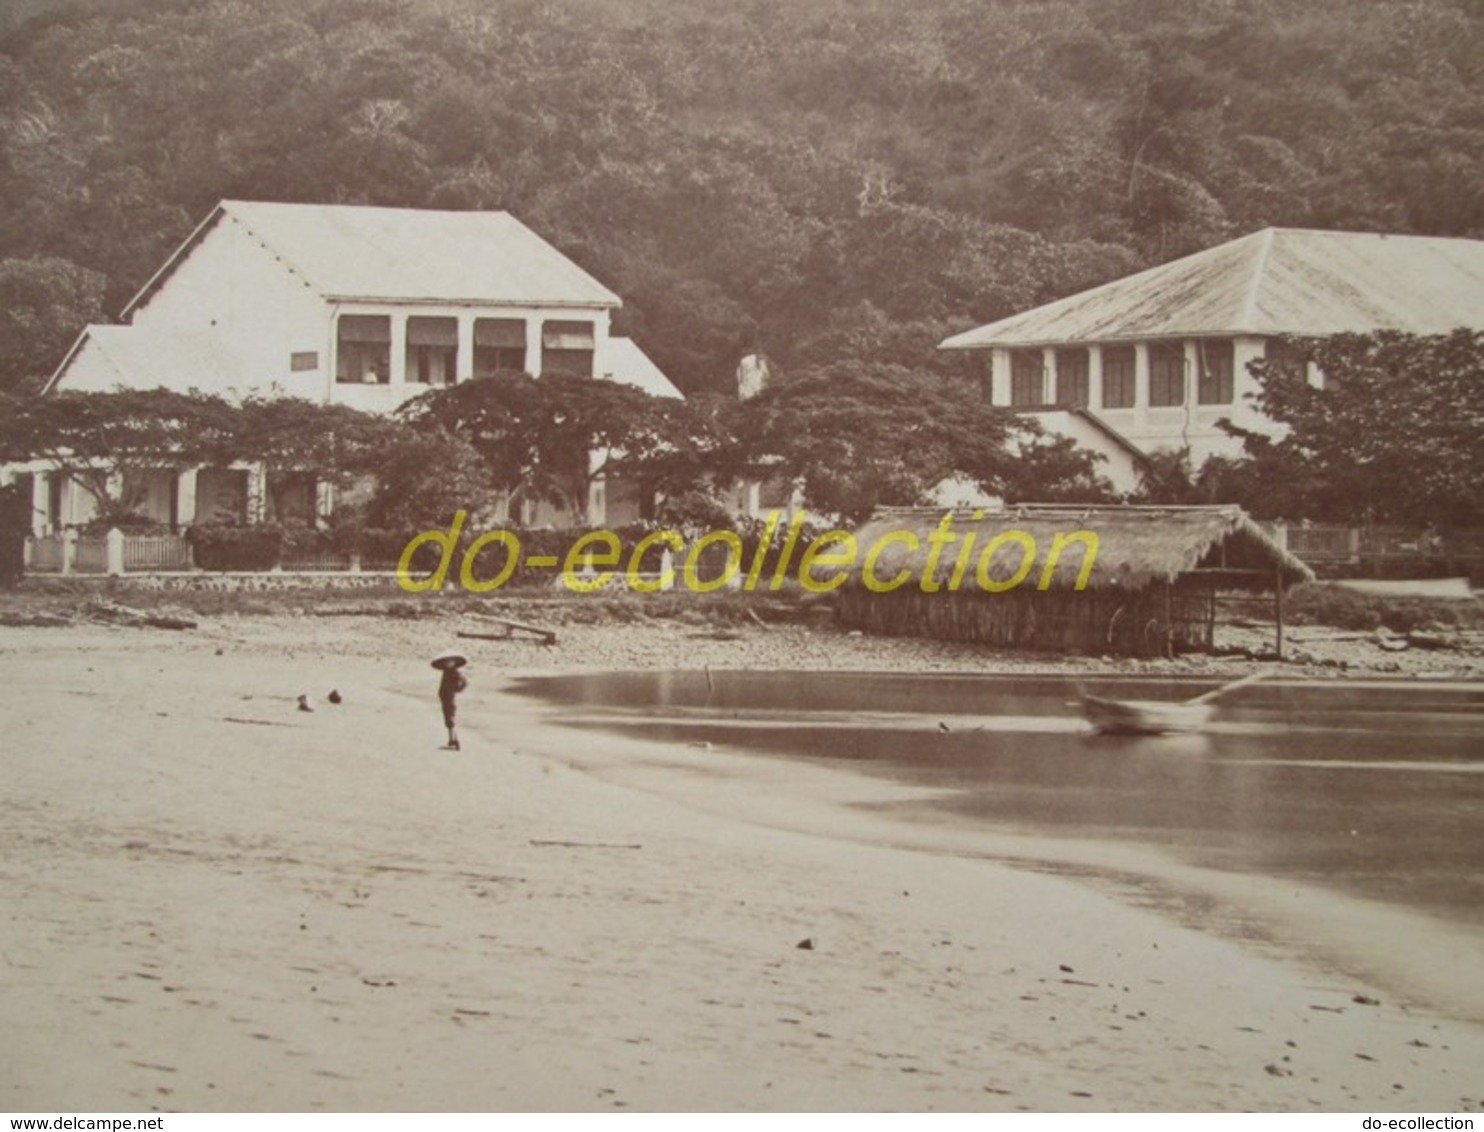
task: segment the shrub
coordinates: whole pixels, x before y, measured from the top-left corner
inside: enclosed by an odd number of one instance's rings
[[[1369,631],[1384,627],[1399,633],[1432,626],[1477,628],[1484,624],[1484,609],[1478,602],[1368,594],[1326,584],[1313,584],[1296,587],[1285,599],[1285,615],[1296,625],[1321,625],[1357,631]]]
[[[283,551],[284,531],[276,525],[241,526],[226,524],[202,524],[190,528],[187,532],[197,566],[204,570],[223,571],[261,571],[273,569],[279,564]]]

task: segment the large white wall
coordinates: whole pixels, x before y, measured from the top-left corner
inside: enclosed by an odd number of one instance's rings
[[[131,325],[142,339],[168,335],[208,346],[197,387],[212,393],[280,392],[323,401],[327,395],[331,361],[327,306],[289,262],[280,259],[231,216],[223,216],[132,314]],[[316,369],[292,372],[291,355],[297,352],[316,354]],[[221,365],[212,367],[209,359],[219,351]]]

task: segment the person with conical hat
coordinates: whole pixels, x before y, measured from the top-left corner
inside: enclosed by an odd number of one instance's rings
[[[462,670],[468,663],[467,655],[458,650],[449,648],[431,660],[432,666],[442,672],[438,693],[445,725],[448,731],[448,743],[446,749],[456,751],[461,749],[456,729],[457,695],[468,688],[468,682]]]

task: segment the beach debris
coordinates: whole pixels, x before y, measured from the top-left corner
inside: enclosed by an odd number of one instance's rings
[[[486,614],[475,614],[476,619],[504,626],[506,632],[504,637],[492,637],[487,639],[506,639],[514,632],[521,632],[534,635],[542,645],[551,646],[557,644],[557,634],[553,629]],[[471,634],[460,633],[459,637]]]
[[[1069,965],[1063,964],[1059,964],[1059,970],[1064,973],[1075,973],[1075,969]]]
[[[1455,642],[1438,632],[1425,630],[1412,630],[1406,637],[1408,644],[1415,648],[1434,650],[1444,650],[1457,647]]]
[[[339,705],[343,702],[343,698],[338,689],[332,689],[328,694],[326,698],[328,702],[335,705]]]
[[[1279,1077],[1285,1077],[1293,1075],[1292,1071],[1273,1063],[1264,1066],[1265,1072],[1272,1076]]]
[[[152,614],[105,599],[93,599],[84,604],[82,612],[88,619],[108,624],[176,630],[196,629],[199,623],[187,618]]]
[[[297,699],[297,706],[299,711],[304,712],[312,712],[315,710],[311,698],[306,694],[300,694]]]
[[[938,728],[941,733],[948,733],[951,729],[947,723],[939,720]]]
[[[796,944],[796,949],[801,950],[806,950],[810,951],[815,950],[815,943],[812,937],[807,937]]]
[[[634,843],[587,842],[563,840],[553,840],[531,839],[528,843],[534,847],[586,848],[605,849],[639,850],[643,848],[642,844]]]
[[[6,610],[0,612],[0,626],[13,627],[51,627],[68,626],[74,623],[72,619],[63,615],[44,611],[28,612]]]
[[[1377,638],[1376,642],[1379,647],[1386,651],[1406,651],[1412,646],[1407,638],[1386,636]]]
[[[1381,1000],[1361,994],[1357,994],[1352,997],[1351,1001],[1356,1004],[1372,1006],[1379,1006]]]
[[[715,683],[710,669],[708,664],[703,664],[703,668],[707,685],[708,692],[708,696],[715,692]]]

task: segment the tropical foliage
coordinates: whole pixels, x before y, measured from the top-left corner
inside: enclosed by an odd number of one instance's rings
[[[0,303],[10,321],[0,336],[0,383],[35,387],[86,320],[122,306],[221,197],[513,211],[627,299],[621,322],[689,394],[728,389],[739,355],[760,346],[788,370],[861,360],[950,373],[959,362],[932,349],[949,333],[1267,224],[1481,236],[1484,227],[1484,9],[1469,0],[1102,0],[747,0],[207,0],[16,0],[0,29]]]
[[[1259,498],[1269,491],[1296,516],[1358,522],[1458,524],[1484,522],[1484,445],[1484,332],[1460,330],[1448,335],[1422,337],[1389,332],[1366,335],[1342,335],[1302,343],[1303,353],[1324,377],[1313,385],[1297,365],[1267,361],[1253,364],[1261,385],[1258,408],[1287,431],[1279,440],[1248,434],[1245,439],[1249,460],[1235,471],[1247,476],[1247,489]]]

